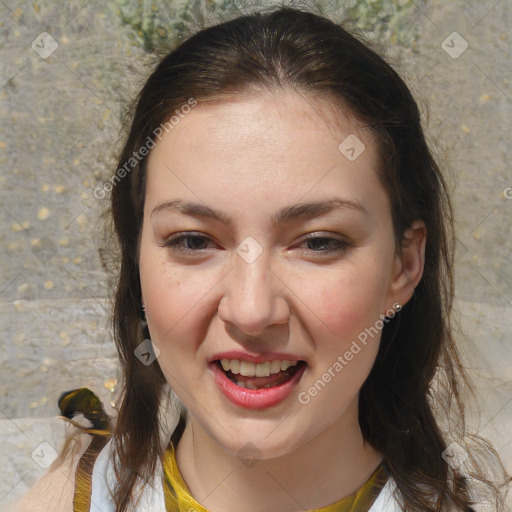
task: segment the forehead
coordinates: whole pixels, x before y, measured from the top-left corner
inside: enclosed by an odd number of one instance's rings
[[[282,199],[287,202],[297,201],[303,196],[312,197],[338,190],[358,201],[369,192],[377,202],[383,191],[377,177],[378,155],[372,132],[327,96],[315,97],[300,94],[294,91],[281,91],[277,93],[247,94],[197,105],[168,132],[150,153],[148,162],[147,199],[151,202],[181,197],[207,202],[206,198],[224,199],[228,207],[230,200],[257,196],[259,201]],[[357,151],[356,158],[352,160],[353,152],[346,153],[346,149]]]
[[[163,137],[170,143],[169,139],[174,139],[174,142],[187,145],[195,144],[197,137],[203,137],[204,143],[215,141],[221,148],[224,142],[228,148],[236,143],[238,147],[245,145],[249,148],[273,150],[275,156],[277,147],[287,149],[286,142],[292,143],[307,132],[317,132],[323,134],[325,144],[339,143],[341,137],[356,133],[369,142],[374,135],[359,122],[348,108],[330,94],[319,94],[313,95],[288,89],[281,89],[276,91],[251,91],[218,99],[202,101],[179,120],[174,116],[174,120],[179,122]],[[254,139],[265,142],[265,147],[258,148],[254,147]],[[317,139],[312,139],[309,150],[315,149],[313,142],[322,151]]]

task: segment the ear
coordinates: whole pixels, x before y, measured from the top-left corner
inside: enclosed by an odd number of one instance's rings
[[[401,253],[396,256],[393,276],[390,291],[392,304],[397,302],[402,306],[409,301],[421,279],[423,274],[425,257],[426,231],[426,227],[423,221],[417,220],[404,233],[402,242]]]

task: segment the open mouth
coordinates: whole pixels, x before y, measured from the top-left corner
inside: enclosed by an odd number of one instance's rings
[[[227,378],[238,386],[249,389],[260,389],[280,386],[292,379],[294,375],[306,365],[306,361],[268,361],[262,364],[254,365],[241,363],[225,360],[218,360],[214,363],[223,371]]]

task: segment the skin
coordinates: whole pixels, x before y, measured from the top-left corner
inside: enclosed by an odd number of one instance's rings
[[[239,512],[241,504],[246,512],[294,512],[327,506],[356,491],[365,483],[382,460],[382,455],[363,440],[357,418],[359,391],[377,356],[380,334],[374,337],[307,405],[300,403],[296,394],[307,391],[349,348],[359,333],[373,325],[397,302],[405,305],[420,280],[424,262],[425,227],[417,220],[406,233],[401,254],[395,248],[389,199],[377,176],[378,159],[373,135],[347,112],[334,120],[331,99],[305,97],[295,91],[278,91],[254,94],[198,105],[156,145],[149,156],[145,207],[140,249],[140,280],[152,341],[161,350],[157,362],[189,413],[187,425],[177,448],[177,461],[182,475],[195,499],[212,512]],[[239,408],[225,398],[214,383],[206,361],[216,353],[230,349],[263,353],[274,351],[295,354],[309,364],[294,393],[279,405],[258,411]],[[273,228],[270,217],[283,206],[335,197],[361,203],[368,213],[347,206],[314,218],[300,218]],[[173,209],[153,210],[161,203],[176,199],[200,202],[233,217],[230,227],[217,220],[184,215]],[[349,161],[337,148],[349,134],[355,134],[367,147],[355,161]],[[246,262],[235,250],[248,237],[254,238],[264,251],[253,263]],[[190,255],[164,245],[170,234],[192,232],[207,238],[182,241],[182,247],[196,249]],[[257,463],[248,468],[236,454],[250,442],[259,450]],[[336,246],[336,242],[305,242],[304,237],[313,234],[346,242],[344,249],[323,255],[322,250]]]

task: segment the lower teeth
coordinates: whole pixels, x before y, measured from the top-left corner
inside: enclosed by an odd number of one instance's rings
[[[236,375],[234,375],[230,372],[225,372],[226,376],[233,382],[237,385],[244,388],[251,389],[262,389],[276,386],[281,384],[287,379],[281,379],[277,382],[272,384],[268,384],[263,386],[257,386],[251,383],[247,383],[240,381],[236,380]],[[287,376],[291,378],[291,375],[295,373],[297,369],[296,367],[292,367],[287,370],[283,371]]]
[[[267,388],[275,386],[275,384],[270,384],[263,386],[259,388],[258,387],[251,384],[247,384],[240,381],[236,381],[236,383],[238,386],[250,389],[260,389]]]

